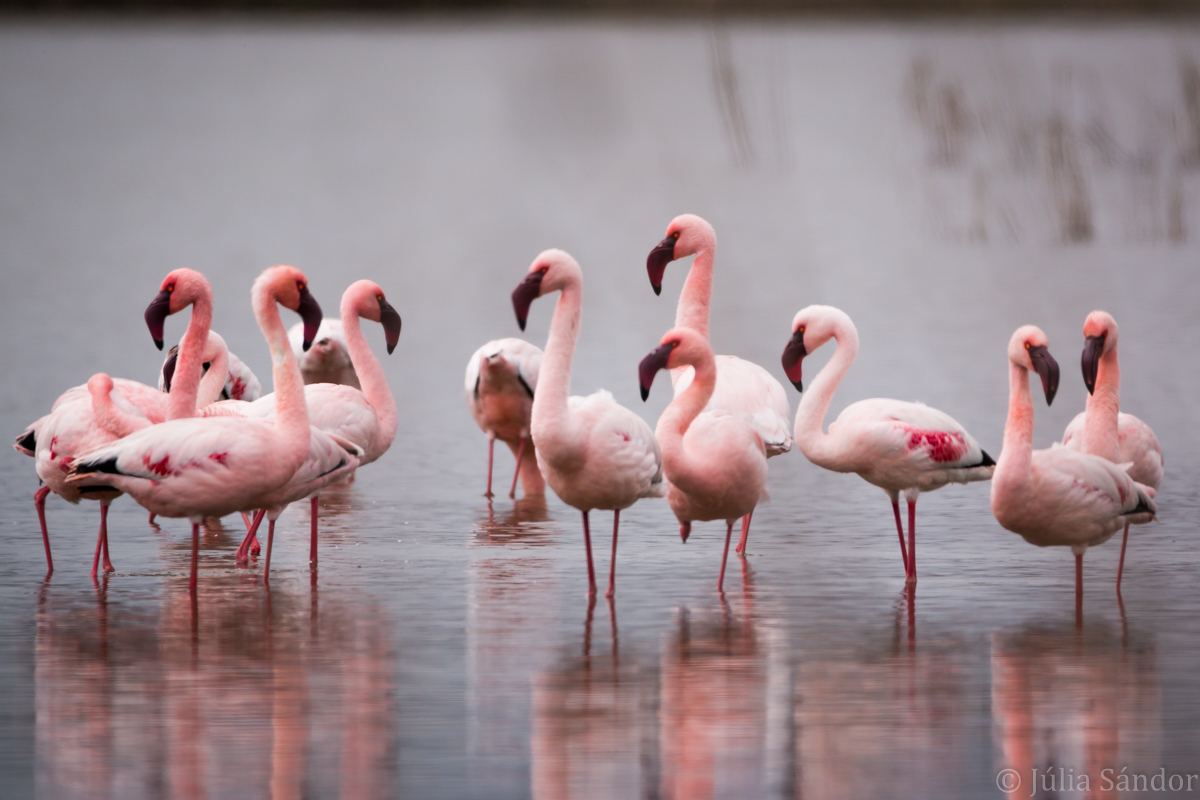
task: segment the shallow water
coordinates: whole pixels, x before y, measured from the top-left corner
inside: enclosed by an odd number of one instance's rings
[[[1114,796],[1120,775],[1164,775],[1173,796],[1171,777],[1200,774],[1200,622],[1195,539],[1200,291],[1195,278],[1200,217],[1200,31],[1187,25],[957,27],[953,25],[426,23],[5,25],[0,31],[0,334],[4,338],[0,423],[13,435],[96,369],[151,382],[160,362],[140,318],[165,273],[181,265],[203,270],[217,291],[216,328],[263,378],[269,363],[245,299],[253,275],[280,260],[301,266],[328,314],[352,279],[377,279],[405,321],[399,349],[384,361],[400,410],[400,431],[389,454],[322,498],[320,575],[306,567],[307,509],[294,506],[281,518],[270,591],[231,558],[241,533],[233,517],[203,534],[199,597],[187,595],[190,536],[181,520],[154,527],[128,498],[115,502],[109,519],[116,573],[94,585],[88,576],[98,509],[47,503],[57,570],[45,581],[31,461],[15,453],[0,461],[0,686],[0,783],[5,797],[864,797],[996,797],[999,770],[1017,769],[1024,798],[1038,769],[1040,796]],[[558,502],[483,500],[486,443],[462,404],[464,360],[485,340],[518,334],[507,296],[541,248],[566,247],[586,271],[585,321],[574,370],[576,392],[605,387],[652,422],[669,400],[661,387],[640,404],[635,365],[670,325],[685,266],[670,266],[661,299],[648,289],[643,259],[678,212],[704,214],[720,233],[712,329],[715,348],[777,368],[795,310],[812,302],[840,305],[857,321],[863,347],[830,412],[870,395],[923,400],[952,414],[998,455],[1007,398],[1006,341],[1020,323],[1042,325],[1064,370],[1054,407],[1037,402],[1036,443],[1048,447],[1085,401],[1076,363],[1086,311],[1103,306],[1120,320],[1124,407],[1154,425],[1167,456],[1159,522],[1132,533],[1121,606],[1112,591],[1118,542],[1088,552],[1083,627],[1076,628],[1070,553],[1031,547],[993,521],[986,485],[951,486],[919,501],[920,587],[907,600],[887,500],[858,478],[819,471],[796,452],[770,461],[771,502],[756,511],[747,560],[732,559],[724,598],[714,592],[721,545],[719,525],[699,525],[685,546],[665,503],[645,501],[622,514],[617,601],[588,607],[578,513]],[[543,343],[552,307],[535,303],[527,338]],[[599,570],[607,569],[607,513],[593,514]]]

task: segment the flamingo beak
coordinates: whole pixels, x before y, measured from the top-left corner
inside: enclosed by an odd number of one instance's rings
[[[802,379],[802,362],[807,353],[804,343],[804,331],[798,330],[793,335],[783,351],[782,360],[782,366],[789,380],[798,391],[803,392]]]
[[[303,337],[302,348],[305,353],[309,350],[320,326],[323,316],[319,305],[308,289],[305,287],[299,290],[300,301],[296,311],[301,317],[303,324]]]
[[[663,344],[646,356],[639,364],[639,382],[641,395],[643,402],[647,400],[654,378],[659,371],[666,368],[670,354],[675,347],[671,344]]]
[[[162,370],[164,390],[169,393],[171,389],[174,374],[176,370],[178,357],[178,346],[174,346],[170,349],[168,359],[164,364]]]
[[[1058,389],[1060,373],[1059,366],[1056,361],[1050,354],[1046,346],[1034,346],[1029,348],[1029,354],[1033,366],[1041,378],[1046,399],[1047,405],[1051,405]]]
[[[145,321],[157,349],[161,351],[164,345],[163,336],[165,319],[170,313],[171,292],[165,289],[160,292],[146,309],[144,316]]]
[[[395,310],[384,298],[380,297],[378,301],[380,310],[380,322],[384,329],[388,355],[392,354],[397,344],[401,331],[401,318]]]
[[[541,295],[541,284],[545,273],[541,269],[529,273],[512,293],[512,302],[520,330],[525,330],[528,313],[533,300]]]
[[[663,239],[650,253],[647,258],[647,270],[651,285],[656,295],[661,295],[662,282],[667,264],[675,259],[674,250],[678,237],[673,234]]]
[[[1086,338],[1085,345],[1082,355],[1082,370],[1084,382],[1089,394],[1093,394],[1097,378],[1099,361],[1103,351],[1106,338],[1106,332],[1098,336],[1091,336]]]

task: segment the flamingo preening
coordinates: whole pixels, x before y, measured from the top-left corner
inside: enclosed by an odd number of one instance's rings
[[[232,400],[253,401],[262,396],[262,388],[259,380],[245,363],[228,349],[223,338],[210,330],[208,345],[206,349],[203,368],[206,379],[210,370],[216,370],[216,374],[225,374],[225,382],[219,387],[217,396],[208,399],[203,389],[197,401],[198,408],[220,400]],[[164,392],[169,392],[177,364],[179,345],[175,345],[168,352],[159,377],[159,389]]]
[[[1048,406],[1052,402],[1058,386],[1059,367],[1049,352],[1047,337],[1038,327],[1027,325],[1015,330],[1008,347],[1010,395],[1003,446],[991,486],[991,508],[1000,525],[1038,546],[1071,546],[1076,562],[1076,609],[1079,616],[1082,608],[1082,557],[1087,548],[1103,543],[1127,523],[1140,524],[1151,521],[1157,511],[1151,492],[1131,479],[1124,468],[1103,457],[1073,450],[1056,443],[1051,449],[1033,450],[1034,409],[1029,384],[1029,371],[1039,373]]]
[[[541,474],[562,501],[582,511],[590,596],[595,596],[596,586],[589,531],[589,512],[595,508],[615,511],[608,596],[615,594],[615,567],[620,510],[627,508],[643,497],[659,497],[664,494],[662,456],[653,433],[645,420],[616,402],[610,392],[602,390],[586,397],[570,396],[571,366],[581,322],[582,271],[575,259],[562,250],[552,249],[541,252],[511,296],[519,327],[524,330],[530,304],[539,296],[559,292],[532,406],[531,433]]]
[[[768,458],[788,452],[793,445],[790,408],[783,385],[762,367],[734,356],[715,356],[716,381],[713,393],[705,408],[741,417],[756,431],[763,442]],[[654,293],[660,294],[666,267],[671,261],[695,255],[677,305],[675,327],[690,327],[709,341],[709,325],[716,241],[715,231],[707,221],[693,214],[684,214],[675,218],[668,227],[666,237],[652,250],[647,259],[647,270]],[[676,396],[687,389],[694,373],[691,368],[672,369],[671,376]],[[735,550],[740,554],[745,553],[752,514],[743,519],[741,537]]]
[[[499,438],[514,451],[516,465],[509,497],[514,499],[517,480],[520,476],[525,496],[544,494],[544,484],[530,438],[530,423],[534,396],[543,355],[541,349],[521,339],[506,338],[488,342],[473,353],[467,363],[464,387],[468,407],[475,421],[488,437],[488,471],[486,497],[491,498],[494,441]]]
[[[734,522],[751,514],[764,493],[767,471],[765,448],[759,435],[744,419],[716,410],[705,410],[714,390],[717,370],[711,348],[701,334],[689,328],[674,328],[664,335],[659,346],[643,359],[639,367],[639,380],[643,401],[647,398],[657,371],[688,366],[694,368],[694,378],[686,389],[678,393],[659,419],[655,434],[662,451],[663,468],[669,483],[668,502],[680,523],[681,538],[686,542],[693,521],[725,520],[727,532],[717,587],[721,593],[729,546]]]
[[[1086,319],[1084,326],[1085,346],[1081,358],[1084,381],[1089,393],[1085,412],[1079,413],[1065,429],[1062,444],[1069,448],[1105,458],[1115,463],[1128,465],[1127,471],[1131,479],[1147,488],[1153,498],[1161,483],[1164,471],[1164,461],[1160,443],[1150,426],[1135,416],[1120,411],[1120,374],[1117,350],[1118,328],[1113,316],[1103,311],[1092,311]],[[1120,592],[1129,528],[1128,521],[1124,526],[1115,591]]]
[[[885,399],[862,400],[847,406],[824,434],[823,420],[836,388],[849,370],[858,351],[859,341],[856,327],[845,312],[829,306],[815,305],[799,310],[792,323],[792,336],[782,354],[784,373],[800,392],[802,359],[833,338],[838,349],[804,393],[796,414],[795,440],[802,453],[813,463],[835,472],[852,472],[884,490],[891,499],[908,583],[916,584],[915,506],[919,493],[933,491],[951,482],[965,483],[990,479],[996,463],[958,422],[943,412],[920,403]],[[909,536],[906,550],[898,502],[901,491],[907,496]]]
[[[359,389],[361,385],[348,349],[341,320],[325,318],[310,348],[305,352],[302,347],[303,337],[302,324],[293,325],[288,332],[289,341],[298,360],[305,384],[326,383],[347,385]]]

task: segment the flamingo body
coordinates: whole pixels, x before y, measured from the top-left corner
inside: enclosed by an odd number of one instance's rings
[[[521,339],[506,338],[488,342],[472,354],[467,364],[464,383],[466,401],[473,418],[488,437],[488,478],[485,496],[491,497],[492,467],[495,439],[501,439],[513,452],[518,461],[509,497],[515,497],[516,478],[520,476],[526,496],[544,493],[544,481],[538,469],[535,453],[526,454],[526,449],[533,449],[529,439],[533,400],[543,355],[541,349]]]
[[[1165,466],[1160,442],[1150,426],[1134,415],[1120,411],[1118,415],[1118,464],[1129,464],[1128,474],[1131,479],[1156,492],[1163,478]],[[1065,429],[1062,444],[1068,449],[1083,452],[1084,440],[1083,434],[1087,412],[1080,412]]]

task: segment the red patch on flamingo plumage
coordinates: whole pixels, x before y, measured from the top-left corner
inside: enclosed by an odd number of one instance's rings
[[[234,378],[230,392],[231,399],[237,400],[241,400],[245,392],[246,388],[245,383],[239,378]]]
[[[143,463],[145,467],[153,473],[160,476],[164,476],[170,473],[169,462],[170,455],[164,455],[162,459],[157,462],[151,463],[149,454],[143,455]]]
[[[227,456],[227,452],[221,452],[219,453],[213,453],[208,456],[209,459],[215,462],[224,466],[226,461]]]
[[[909,435],[908,448],[912,450],[925,448],[932,460],[939,463],[945,463],[957,461],[965,455],[968,448],[964,436],[960,433],[952,433],[937,431],[920,430],[903,426]]]

